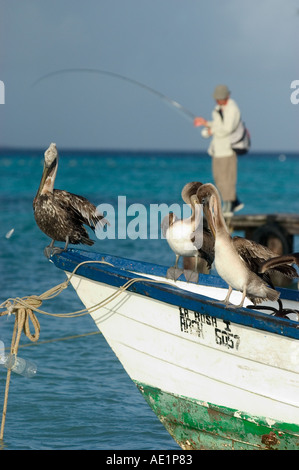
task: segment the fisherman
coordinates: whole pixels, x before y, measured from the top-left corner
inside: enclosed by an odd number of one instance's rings
[[[213,95],[216,105],[212,113],[212,120],[208,121],[202,117],[195,117],[194,122],[194,126],[205,126],[201,134],[205,137],[212,137],[208,152],[212,159],[212,171],[215,184],[221,195],[223,203],[223,212],[224,216],[232,216],[234,212],[241,210],[245,205],[238,200],[236,192],[237,174],[237,156],[236,152],[232,147],[232,136],[241,125],[243,125],[239,108],[235,101],[230,98],[230,91],[226,85],[218,85],[215,89]]]

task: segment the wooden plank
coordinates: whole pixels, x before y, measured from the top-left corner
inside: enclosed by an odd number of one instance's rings
[[[259,214],[235,215],[231,218],[227,220],[227,223],[231,229],[238,231],[239,230],[255,229],[266,224],[277,224],[281,226],[286,230],[288,234],[293,235],[299,235],[299,214],[277,213],[279,214]]]

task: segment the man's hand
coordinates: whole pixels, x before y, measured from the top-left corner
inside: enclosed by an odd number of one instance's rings
[[[207,126],[207,120],[202,117],[195,117],[193,123],[195,127],[206,126]]]

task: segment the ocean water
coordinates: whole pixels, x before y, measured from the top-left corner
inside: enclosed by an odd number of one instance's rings
[[[38,315],[41,328],[39,344],[30,343],[23,334],[18,355],[36,363],[39,372],[31,380],[12,373],[3,441],[0,448],[7,450],[82,450],[175,450],[179,448],[153,413],[108,346],[89,316],[64,319]],[[74,152],[61,150],[58,173],[55,187],[86,196],[95,204],[109,204],[117,208],[118,196],[125,196],[127,207],[137,202],[149,208],[151,204],[182,204],[181,189],[189,181],[211,182],[211,159],[205,154],[198,153],[126,152]],[[0,303],[10,298],[42,293],[66,279],[65,275],[44,257],[43,250],[49,241],[35,224],[32,207],[32,202],[38,187],[42,171],[43,153],[39,151],[0,151]],[[269,154],[251,154],[239,158],[238,171],[238,196],[245,204],[244,213],[299,212],[299,155],[278,153]],[[174,256],[164,239],[113,239],[99,240],[93,235],[95,246],[84,248],[129,258],[169,265],[173,263]],[[55,313],[75,311],[83,307],[70,286],[59,296],[43,304],[42,309]],[[9,348],[14,324],[14,317],[0,317],[0,340]],[[0,367],[0,409],[1,417],[6,374],[4,369]],[[295,236],[294,250],[299,251],[298,237]],[[5,237],[13,229],[11,236]]]

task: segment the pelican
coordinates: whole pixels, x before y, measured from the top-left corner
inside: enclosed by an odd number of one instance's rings
[[[171,213],[165,216],[162,222],[162,232],[170,247],[174,252],[176,256],[175,266],[169,268],[167,272],[167,277],[176,280],[177,280],[183,272],[189,281],[198,282],[198,274],[197,270],[199,258],[205,259],[210,270],[214,257],[214,241],[211,233],[201,222],[200,208],[197,202],[196,192],[201,183],[197,182],[192,182],[186,184],[182,190],[181,196],[185,203],[191,207],[191,217],[183,219],[177,218],[175,214]],[[179,258],[182,257],[195,257],[195,264],[194,271],[179,269],[178,266]]]
[[[277,256],[269,260],[264,262],[261,266],[259,271],[260,273],[264,273],[270,270],[275,269],[286,264],[295,264],[299,267],[299,252],[296,253],[288,254],[280,256]],[[297,277],[299,277],[299,275],[297,272]]]
[[[48,258],[52,254],[61,252],[66,250],[69,243],[74,244],[80,244],[93,245],[94,241],[90,239],[87,231],[83,224],[87,225],[94,231],[98,222],[104,227],[107,222],[97,210],[96,207],[85,198],[68,192],[63,190],[54,189],[54,184],[57,172],[58,164],[58,152],[55,143],[51,143],[49,147],[44,154],[44,168],[40,184],[36,195],[33,202],[34,216],[37,224],[41,230],[52,239],[50,245],[45,248],[44,253]],[[54,246],[55,241],[66,242],[63,249]]]
[[[218,273],[228,284],[229,288],[224,303],[228,305],[230,296],[233,288],[234,289],[242,292],[242,298],[240,303],[237,307],[243,306],[246,295],[251,301],[255,305],[265,300],[276,301],[279,297],[279,293],[273,288],[269,276],[262,276],[258,274],[261,263],[277,255],[266,247],[252,241],[239,237],[232,238],[225,223],[221,208],[221,200],[217,189],[213,184],[207,183],[198,188],[197,195],[198,201],[204,205],[204,210],[209,222],[209,226],[215,238],[215,266]],[[290,277],[294,276],[294,269],[285,264],[275,268],[284,274]],[[271,287],[267,286],[271,283]]]

